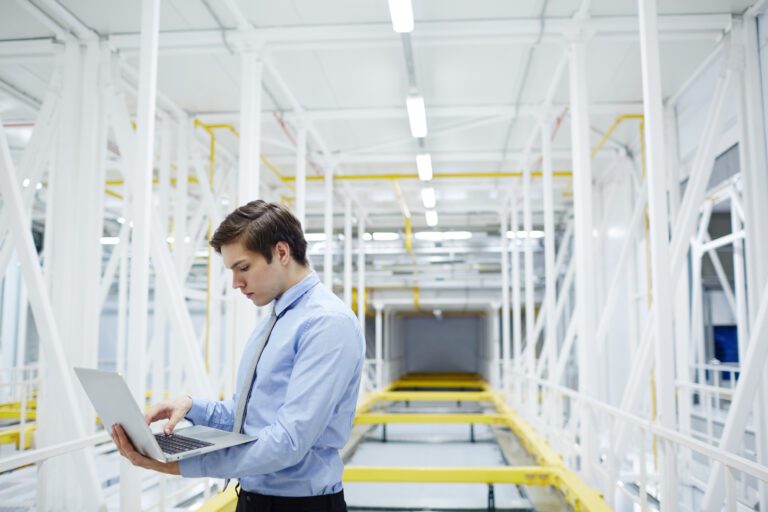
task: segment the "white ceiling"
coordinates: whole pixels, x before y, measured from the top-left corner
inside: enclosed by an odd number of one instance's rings
[[[426,103],[430,133],[424,146],[433,156],[436,173],[508,171],[521,168],[517,160],[535,125],[534,116],[509,117],[462,131],[453,129],[458,125],[475,122],[512,109],[518,100],[523,109],[542,104],[566,41],[557,28],[569,22],[582,6],[595,24],[612,22],[613,17],[636,16],[636,0],[472,0],[414,0],[415,28],[412,39],[416,81]],[[386,0],[235,0],[251,24],[278,43],[268,46],[271,61],[306,112],[321,118],[313,123],[329,149],[343,158],[337,173],[414,173],[418,144],[410,136],[405,108],[408,80],[401,36],[392,32]],[[236,52],[236,21],[221,0],[162,0],[161,5],[161,48],[158,73],[158,90],[192,115],[202,115],[206,121],[237,122],[240,92],[240,60]],[[34,109],[27,105],[43,99],[54,66],[53,54],[38,53],[30,57],[14,56],[14,50],[53,37],[53,33],[16,0],[0,3],[0,115],[7,121],[34,120]],[[628,106],[640,112],[642,97],[638,34],[598,34],[587,46],[589,98],[592,105],[592,144]],[[754,0],[664,0],[659,2],[659,15],[724,15],[710,18],[706,29],[677,36],[663,31],[661,46],[662,87],[665,98],[675,93],[712,51],[731,14],[741,14]],[[505,190],[520,183],[509,179],[476,178],[434,180],[441,223],[458,228],[495,221],[493,216],[475,214],[496,211]],[[58,0],[61,6],[121,52],[129,66],[139,69],[136,43],[141,23],[139,1]],[[278,125],[271,112],[281,111],[291,132],[295,131],[290,102],[270,72],[264,71],[263,153],[287,176],[295,173],[291,138]],[[391,181],[346,181],[342,187],[379,216],[375,222],[384,228],[402,229],[403,221]],[[567,115],[553,141],[556,169],[569,169],[570,130]],[[322,182],[308,183],[309,227],[322,225]],[[419,181],[401,180],[404,197],[414,214],[422,212]],[[626,147],[637,144],[638,126],[627,123],[613,135],[613,141]],[[185,35],[193,39],[195,30],[210,48],[172,49],[169,42]],[[567,70],[555,93],[555,114],[562,114],[569,101]],[[557,180],[557,209],[568,209],[571,202],[567,180]],[[595,160],[596,172],[612,163],[607,152]],[[221,141],[236,155],[237,139],[222,135]],[[56,19],[61,17],[45,5],[57,0],[32,0]],[[533,204],[540,218],[540,193],[536,184]],[[423,216],[413,217],[416,227],[424,226]],[[546,4],[542,25],[538,16]],[[528,27],[513,33],[510,27]]]

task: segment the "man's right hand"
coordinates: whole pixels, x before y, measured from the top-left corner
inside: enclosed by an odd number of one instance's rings
[[[164,426],[164,434],[170,435],[178,422],[183,419],[192,407],[192,401],[191,397],[184,395],[169,400],[165,400],[152,406],[145,415],[145,420],[148,425],[155,421],[163,419],[169,419],[168,423]]]

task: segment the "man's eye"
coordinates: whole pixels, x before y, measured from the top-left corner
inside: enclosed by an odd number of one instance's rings
[[[247,271],[249,267],[247,266],[243,267],[242,268],[241,266],[240,271],[243,272]]]

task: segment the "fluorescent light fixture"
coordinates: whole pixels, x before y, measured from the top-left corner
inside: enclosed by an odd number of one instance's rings
[[[432,241],[455,240],[466,240],[472,238],[472,233],[467,231],[449,231],[445,232],[435,231],[422,231],[414,234],[414,237],[418,240]]]
[[[31,181],[29,178],[25,178],[22,183],[22,187],[26,188],[27,187],[30,185]]]
[[[103,245],[117,245],[119,242],[119,237],[101,237],[99,242]]]
[[[418,154],[416,158],[419,179],[422,181],[427,181],[431,180],[433,176],[431,156],[430,154]]]
[[[388,3],[394,31],[398,33],[408,33],[413,31],[414,25],[413,13],[411,0],[389,0]]]
[[[436,204],[435,192],[434,188],[428,187],[430,188],[423,188],[421,191],[421,196],[424,207],[429,210],[434,208]]]
[[[364,241],[368,241],[372,240],[372,236],[371,233],[365,232],[363,238]]]
[[[115,220],[120,224],[124,224],[125,222],[125,218],[123,217],[119,217]]]
[[[427,127],[424,100],[422,96],[413,95],[409,95],[406,101],[406,105],[409,118],[410,127],[413,137],[422,138],[427,135]]]
[[[375,232],[371,234],[374,241],[393,241],[399,239],[399,234],[394,232]]]
[[[433,227],[437,225],[438,223],[438,216],[436,210],[427,210],[425,214],[426,222],[428,226]]]
[[[531,238],[533,239],[544,238],[544,231],[534,230],[530,231],[530,236],[528,231],[520,230],[516,232],[510,231],[507,232],[507,238],[514,239],[516,238],[521,239]]]
[[[325,241],[325,234],[323,233],[305,233],[305,239],[309,242],[316,242]]]
[[[37,191],[38,190],[41,190],[43,188],[43,184],[42,182],[38,182],[36,186]]]

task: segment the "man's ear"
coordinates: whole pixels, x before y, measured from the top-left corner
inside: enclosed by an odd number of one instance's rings
[[[273,253],[273,257],[277,258],[281,264],[287,264],[290,260],[291,256],[291,252],[290,247],[286,242],[280,241],[275,246]]]

